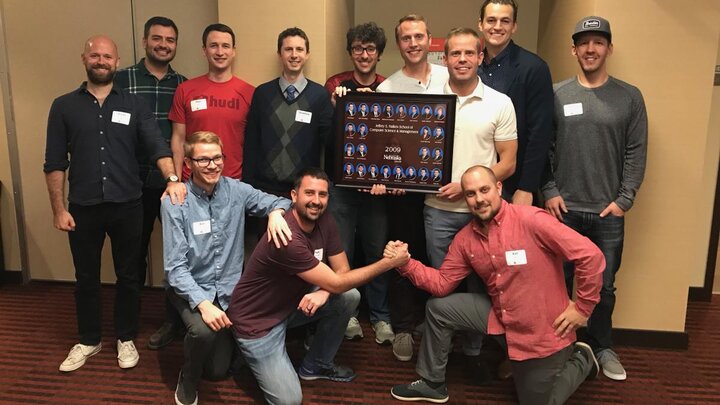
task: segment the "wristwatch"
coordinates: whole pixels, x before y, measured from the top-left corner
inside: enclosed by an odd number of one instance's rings
[[[166,180],[168,182],[179,182],[179,180],[178,176],[174,175],[170,175]]]

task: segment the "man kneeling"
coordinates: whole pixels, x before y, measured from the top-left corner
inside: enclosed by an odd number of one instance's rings
[[[502,186],[491,170],[483,166],[473,166],[462,175],[461,183],[466,203],[475,218],[456,235],[439,270],[427,267],[414,259],[399,269],[400,273],[435,296],[426,305],[426,328],[420,348],[416,371],[423,378],[408,385],[397,385],[390,392],[398,400],[443,403],[449,399],[445,378],[445,370],[454,332],[458,330],[479,331],[493,336],[507,349],[520,404],[563,404],[585,379],[597,376],[598,364],[588,344],[576,342],[575,329],[585,324],[599,298],[605,261],[600,250],[586,238],[561,223],[549,214],[535,207],[507,204],[501,197]],[[488,295],[467,293],[449,294],[474,270],[487,286]],[[562,260],[574,262],[578,286],[576,302],[570,301],[565,292]],[[389,242],[385,250],[385,258],[396,254],[400,242]]]
[[[287,247],[280,248],[267,244],[259,244],[250,258],[245,273],[233,292],[229,312],[237,342],[267,401],[272,404],[301,404],[302,394],[298,375],[305,380],[323,379],[347,382],[355,377],[354,370],[334,364],[334,358],[344,337],[345,329],[358,304],[360,295],[353,287],[363,284],[388,270],[406,263],[409,258],[406,245],[397,242],[395,257],[383,258],[368,266],[351,271],[332,215],[324,214],[328,203],[329,179],[320,169],[309,168],[301,172],[295,182],[291,195],[294,205],[286,219],[293,236]],[[314,339],[296,374],[285,349],[286,329],[318,320]]]
[[[161,206],[166,280],[172,288],[168,292],[169,299],[177,309],[187,329],[184,344],[185,361],[180,373],[175,394],[176,405],[198,404],[197,388],[202,376],[211,379],[221,379],[227,375],[234,348],[229,319],[224,312],[228,307],[232,290],[240,278],[243,267],[245,213],[255,216],[269,216],[268,232],[278,246],[281,240],[284,244],[291,235],[282,215],[290,206],[289,200],[264,193],[238,180],[222,176],[225,158],[220,138],[212,132],[195,132],[184,144],[185,164],[192,173],[186,184],[188,192],[184,205],[173,205],[166,197]]]

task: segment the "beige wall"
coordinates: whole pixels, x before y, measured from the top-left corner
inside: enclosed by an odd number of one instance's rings
[[[19,0],[2,0],[4,14],[17,133],[24,201],[24,207],[30,275],[34,279],[74,280],[74,273],[66,235],[54,229],[42,170],[47,113],[54,98],[77,87],[85,77],[80,57],[84,40],[93,34],[104,33],[114,38],[118,46],[122,67],[134,63],[133,48],[131,2],[108,0],[38,0],[31,2]],[[158,13],[175,19],[180,27],[181,34],[178,59],[174,66],[180,71],[190,76],[206,71],[206,64],[199,52],[201,31],[208,24],[217,20],[217,10],[215,1],[161,1],[142,0],[134,2],[136,17],[140,25],[139,31],[147,18]],[[154,283],[158,285],[162,273],[161,246],[157,237],[153,243]],[[110,282],[115,281],[107,245],[103,263],[103,281]],[[42,43],[53,45],[39,48]],[[189,47],[194,37],[195,47]],[[0,164],[0,173],[6,172]],[[184,46],[185,34],[188,46]]]
[[[713,94],[712,79],[720,35],[720,3],[712,0],[698,0],[690,7],[678,2],[642,0],[630,2],[617,0],[577,1],[547,1],[541,3],[539,52],[549,63],[556,82],[575,74],[578,62],[570,55],[570,36],[576,21],[584,15],[597,14],[606,17],[611,23],[613,31],[614,53],[609,64],[611,74],[640,88],[644,95],[649,117],[649,145],[646,177],[634,207],[628,214],[623,264],[617,278],[618,298],[614,320],[617,327],[675,331],[684,331],[686,303],[689,285],[702,285],[708,251],[708,242],[720,143],[720,130],[709,130],[710,107]]]
[[[413,13],[423,15],[427,21],[432,35],[438,38],[443,38],[454,27],[469,27],[477,30],[479,14],[479,8],[482,1],[474,0],[455,0],[451,2],[442,3],[432,0],[362,0],[355,3],[355,23],[374,21],[385,30],[388,41],[382,60],[378,66],[378,72],[387,76],[399,69],[404,64],[397,48],[394,35],[394,29],[398,21],[402,16]],[[536,50],[539,4],[540,0],[519,0],[518,30],[514,38],[516,43],[531,50]],[[438,12],[441,7],[443,12]]]

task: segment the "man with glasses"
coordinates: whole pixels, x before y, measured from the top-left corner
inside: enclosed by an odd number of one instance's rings
[[[387,238],[387,217],[384,197],[372,195],[352,189],[332,186],[331,190],[332,198],[329,208],[337,223],[344,249],[348,257],[348,262],[353,263],[355,256],[355,238],[359,237],[366,263],[376,262],[382,255],[383,243]],[[375,90],[385,78],[376,73],[376,66],[386,46],[386,38],[383,30],[372,21],[352,28],[347,32],[347,50],[353,62],[354,70],[340,73],[329,78],[325,84],[326,90],[331,93],[333,102],[348,91],[356,91],[360,88]],[[391,343],[394,339],[394,333],[391,326],[387,299],[388,277],[384,274],[372,280],[365,286],[364,291],[368,304],[370,321],[378,344]],[[364,336],[356,314],[349,320],[345,335],[345,339],[358,339]],[[331,167],[333,157],[331,152],[326,157],[326,168]]]
[[[184,345],[185,361],[179,376],[174,398],[177,404],[197,404],[197,389],[202,377],[213,380],[224,378],[227,374],[234,348],[231,326],[225,311],[228,307],[232,291],[240,278],[243,269],[245,213],[254,216],[268,216],[268,235],[279,249],[281,242],[286,245],[291,235],[283,216],[290,206],[289,200],[264,193],[238,180],[222,176],[226,158],[219,137],[211,132],[196,132],[190,136],[184,145],[184,162],[191,174],[186,184],[188,192],[184,205],[174,205],[167,199],[163,200],[161,209],[162,215],[165,273],[171,288],[168,292],[169,299],[179,313],[187,329]]]

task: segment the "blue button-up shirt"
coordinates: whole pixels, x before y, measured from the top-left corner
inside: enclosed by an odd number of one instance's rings
[[[512,73],[512,69],[510,65],[510,60],[509,56],[510,50],[510,46],[506,46],[496,57],[491,60],[488,58],[482,62],[478,68],[478,75],[480,76],[482,83],[504,94],[507,94],[510,84]],[[484,52],[487,56],[487,51],[485,48]]]
[[[212,302],[216,299],[223,310],[227,309],[232,292],[242,273],[244,258],[244,221],[246,213],[253,216],[266,216],[275,209],[289,210],[290,200],[262,192],[243,182],[223,176],[214,188],[212,196],[208,194],[190,180],[185,183],[189,192],[184,203],[180,205],[173,205],[169,198],[165,198],[161,205],[165,275],[168,283],[178,295],[188,301],[191,308],[195,308],[200,302],[207,300]]]

